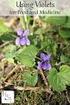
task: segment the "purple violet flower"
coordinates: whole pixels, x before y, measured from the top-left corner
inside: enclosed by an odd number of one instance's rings
[[[28,39],[29,31],[28,29],[24,31],[22,29],[18,29],[17,32],[18,37],[17,37],[15,42],[17,46],[22,45],[30,45],[30,40]]]
[[[43,53],[40,54],[40,59],[41,59],[38,63],[37,69],[38,67],[39,71],[40,69],[45,70],[50,70],[51,69],[51,65],[50,62],[51,56],[47,54]]]

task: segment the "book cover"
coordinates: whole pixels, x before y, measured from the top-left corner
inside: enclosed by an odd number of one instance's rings
[[[60,1],[62,0],[1,0],[0,3],[0,105],[69,105],[70,103],[70,1],[68,0]]]

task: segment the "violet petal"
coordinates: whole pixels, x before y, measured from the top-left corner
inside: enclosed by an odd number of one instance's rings
[[[43,61],[49,61],[50,59],[50,55],[49,55],[42,53],[41,52],[40,57]]]
[[[41,66],[43,70],[50,70],[51,68],[51,64],[44,62],[43,62]]]
[[[51,64],[49,63],[47,63],[47,70],[50,70],[51,68]]]
[[[47,63],[46,62],[42,62],[41,66],[43,70],[46,70],[47,68]]]
[[[26,45],[30,45],[30,41],[27,37],[26,41]]]
[[[23,30],[22,29],[18,29],[17,32],[18,37],[19,36],[23,36]]]
[[[28,29],[24,31],[23,36],[28,36],[29,34],[29,29]]]
[[[41,66],[41,62],[38,62],[37,70],[38,68],[39,70],[42,69]]]
[[[20,41],[20,45],[26,45],[26,38],[24,37],[25,38],[21,38]]]
[[[15,43],[15,44],[19,46],[20,44],[20,39],[21,38],[17,37]]]

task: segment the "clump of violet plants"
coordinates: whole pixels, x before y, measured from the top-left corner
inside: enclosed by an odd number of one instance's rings
[[[4,54],[3,60],[0,56],[0,62],[1,62],[0,66],[3,66],[4,61],[6,60],[8,63],[9,65],[10,63],[15,66],[15,65],[19,67],[20,69],[18,69],[21,73],[17,76],[16,77],[20,76],[20,81],[22,81],[23,82],[19,83],[22,87],[27,86],[36,87],[41,87],[45,89],[45,82],[44,85],[41,85],[41,82],[42,78],[39,77],[38,73],[41,71],[43,79],[44,80],[47,84],[46,88],[48,89],[46,90],[51,90],[52,92],[57,91],[57,92],[61,92],[67,89],[67,86],[70,86],[70,47],[70,26],[69,21],[70,23],[70,17],[65,16],[61,17],[62,16],[54,17],[38,17],[38,21],[37,18],[30,16],[26,16],[24,17],[20,17],[20,21],[19,22],[21,26],[17,30],[16,32],[12,32],[12,29],[8,27],[4,26],[4,22],[0,27],[0,50],[2,54]],[[16,71],[17,73],[13,73],[13,75],[17,75],[18,73],[16,69]],[[1,67],[0,70],[3,70],[4,72],[4,67]],[[16,30],[15,28],[13,31]],[[39,55],[39,56],[36,55],[40,54]],[[6,77],[5,75],[5,77],[4,80]],[[32,87],[31,89],[33,89]],[[21,65],[21,68],[20,67]]]

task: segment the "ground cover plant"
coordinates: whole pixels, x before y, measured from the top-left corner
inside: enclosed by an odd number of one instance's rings
[[[0,90],[5,89],[11,89],[15,91],[15,102],[13,105],[60,105],[69,105],[70,103],[70,56],[70,17],[66,16],[58,16],[46,17],[48,16],[42,17],[38,17],[24,16],[22,17],[0,17]]]

